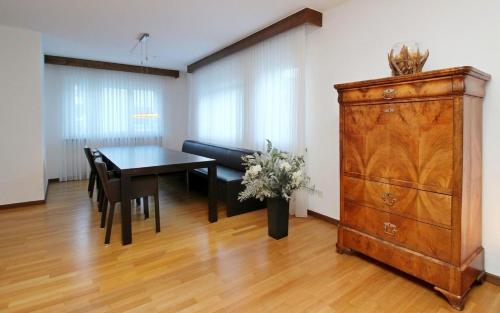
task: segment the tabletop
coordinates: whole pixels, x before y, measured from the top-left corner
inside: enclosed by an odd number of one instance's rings
[[[201,165],[215,163],[215,160],[196,155],[169,149],[158,146],[128,146],[126,147],[104,147],[98,149],[101,154],[118,168],[123,171],[135,169],[160,167],[165,166],[170,166],[190,164]]]

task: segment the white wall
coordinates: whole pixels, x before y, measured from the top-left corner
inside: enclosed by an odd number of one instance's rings
[[[323,193],[319,196],[310,196],[310,209],[334,218],[339,218],[339,179],[338,108],[337,95],[332,84],[390,76],[386,53],[394,43],[401,41],[417,41],[423,43],[430,51],[430,57],[424,71],[455,66],[471,65],[492,75],[484,103],[484,133],[483,243],[486,253],[486,271],[500,276],[500,211],[498,205],[500,201],[500,122],[500,42],[499,38],[500,24],[500,0],[422,0],[417,2],[408,0],[351,0],[325,11],[322,28],[310,28],[308,39],[306,103],[307,119],[306,133],[309,161],[309,171],[314,182]]]
[[[46,70],[44,65],[44,108],[43,112],[44,122],[45,146],[46,154],[46,174],[48,179],[54,179],[59,178],[59,165],[61,161],[62,147],[61,141],[62,139],[62,124],[60,121],[60,114],[62,113],[58,106],[57,93],[54,92],[58,81],[55,76],[55,71]]]
[[[180,72],[180,77],[170,82],[169,92],[167,92],[167,103],[171,105],[166,106],[164,113],[165,123],[165,133],[163,141],[163,145],[168,148],[181,151],[183,141],[187,139],[188,133],[188,84],[187,73]]]
[[[8,27],[0,26],[0,152],[0,205],[31,201],[44,200],[45,192],[43,140],[42,115],[42,67],[41,34],[36,32]]]

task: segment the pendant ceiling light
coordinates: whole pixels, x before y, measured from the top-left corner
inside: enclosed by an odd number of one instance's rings
[[[137,42],[131,50],[130,53],[134,54],[135,53],[139,50],[140,58],[140,62],[141,66],[147,66],[148,60],[149,62],[149,57],[148,44],[150,37],[149,33],[140,33],[138,37]]]

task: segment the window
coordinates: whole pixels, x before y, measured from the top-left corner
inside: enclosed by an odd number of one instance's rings
[[[292,140],[296,139],[291,137],[295,124],[295,92],[294,83],[299,69],[289,68],[287,69],[279,69],[272,72],[262,73],[258,79],[255,88],[255,111],[253,124],[255,125],[254,134],[254,138],[260,142],[263,138],[271,140],[276,147],[290,147]]]
[[[263,149],[268,138],[277,148],[292,152],[304,152],[304,120],[305,84],[304,80],[305,28],[299,27],[206,66],[194,72],[190,81],[190,136],[195,139],[217,144],[224,144],[253,149]]]
[[[136,86],[114,86],[126,84],[118,84],[111,80],[100,79],[96,81],[89,80],[88,77],[82,77],[80,82],[71,81],[65,95],[68,100],[63,103],[63,111],[66,118],[63,121],[65,128],[64,136],[68,139],[85,139],[89,140],[102,139],[125,139],[148,138],[161,138],[163,133],[162,116],[162,90],[140,85]]]
[[[88,146],[95,148],[106,146],[163,145],[165,128],[164,122],[164,110],[169,100],[167,92],[172,89],[173,79],[158,76],[102,70],[53,65],[46,65],[45,70],[45,100],[50,108],[48,119],[58,125],[51,126],[54,146],[61,161],[57,163],[60,181],[76,180],[88,177],[89,171],[89,166],[82,152],[83,147]],[[55,140],[59,140],[57,147]]]
[[[241,94],[238,89],[231,89],[223,91],[215,92],[206,95],[199,100],[199,113],[197,116],[198,129],[200,136],[199,140],[229,145],[235,145],[241,133],[241,125],[240,121],[241,115]]]

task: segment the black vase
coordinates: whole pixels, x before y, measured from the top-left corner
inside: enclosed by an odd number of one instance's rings
[[[287,200],[277,197],[279,198],[273,198],[267,199],[268,225],[268,235],[275,239],[280,239],[288,235],[289,206],[289,202]]]

